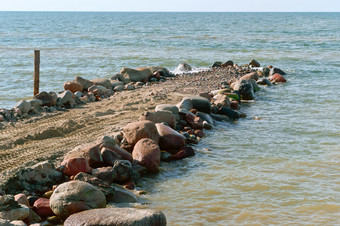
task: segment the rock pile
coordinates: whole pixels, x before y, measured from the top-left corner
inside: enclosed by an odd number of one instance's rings
[[[128,124],[119,132],[110,136],[104,136],[93,142],[76,147],[65,155],[63,160],[57,168],[47,161],[29,168],[23,169],[0,187],[0,224],[13,224],[28,225],[36,223],[48,224],[81,225],[166,225],[166,218],[162,212],[149,209],[117,208],[106,208],[108,203],[131,203],[138,202],[138,196],[134,186],[142,175],[153,173],[158,173],[161,169],[161,161],[175,161],[194,156],[196,152],[193,145],[198,143],[206,134],[204,130],[211,130],[216,125],[216,121],[233,121],[246,116],[240,110],[240,102],[253,100],[256,92],[260,89],[258,84],[265,85],[286,81],[281,70],[270,68],[259,68],[260,64],[256,60],[252,60],[246,70],[248,73],[239,76],[235,79],[224,83],[222,89],[215,90],[197,95],[186,96],[176,105],[165,103],[156,106],[154,110],[143,113],[137,121]],[[119,86],[138,84],[129,82],[147,82],[152,78],[159,79],[170,74],[165,68],[153,67],[145,67],[136,69],[125,68],[118,74],[114,76],[115,80],[99,79],[89,80],[79,77],[64,84],[65,91],[60,94],[41,92],[32,100],[19,102],[15,107],[22,113],[29,113],[34,108],[59,106],[74,107],[77,103],[101,99],[114,93]],[[224,63],[215,62],[213,67],[226,67],[233,71],[240,71],[241,67],[234,65],[231,60]],[[250,67],[257,67],[256,71],[251,71]],[[265,77],[270,75],[269,80]]]

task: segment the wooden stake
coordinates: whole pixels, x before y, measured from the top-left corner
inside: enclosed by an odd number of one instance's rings
[[[34,50],[34,70],[33,74],[34,78],[34,96],[39,93],[39,83],[40,67],[40,50]]]

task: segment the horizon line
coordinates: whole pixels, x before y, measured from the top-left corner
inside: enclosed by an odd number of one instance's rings
[[[114,13],[164,13],[340,13],[340,11],[107,11],[97,10],[93,11],[89,10],[79,10],[81,11],[73,10],[0,10],[0,12],[96,12],[101,13],[99,12]]]

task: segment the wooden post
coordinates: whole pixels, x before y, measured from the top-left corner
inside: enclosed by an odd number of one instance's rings
[[[34,70],[33,74],[34,78],[34,96],[39,93],[39,83],[40,67],[40,50],[34,50]]]

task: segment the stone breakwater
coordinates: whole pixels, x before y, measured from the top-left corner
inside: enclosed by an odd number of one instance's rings
[[[124,89],[129,90],[154,84],[160,81],[168,79],[175,83],[179,80],[178,87],[187,86],[186,77],[200,77],[195,82],[198,87],[203,86],[207,83],[215,83],[218,89],[207,92],[199,92],[192,90],[192,95],[184,95],[181,101],[176,104],[163,103],[158,105],[151,111],[146,111],[138,117],[138,121],[131,122],[109,136],[104,135],[90,143],[80,145],[65,154],[62,160],[56,167],[50,161],[44,161],[32,166],[20,170],[5,181],[1,181],[0,213],[1,223],[11,225],[44,225],[49,224],[56,225],[60,224],[69,225],[114,225],[118,223],[125,225],[166,225],[166,218],[162,212],[150,209],[124,208],[106,208],[108,202],[118,206],[124,203],[136,203],[143,192],[136,190],[136,185],[142,176],[159,172],[162,161],[176,161],[195,155],[195,146],[205,135],[204,130],[212,130],[216,121],[227,121],[236,120],[247,116],[240,111],[240,102],[254,100],[256,92],[261,88],[257,84],[269,86],[279,82],[286,82],[283,71],[273,67],[261,67],[257,61],[253,60],[247,65],[239,66],[230,61],[225,63],[215,62],[210,70],[199,73],[190,74],[190,65],[182,64],[178,67],[184,72],[176,78],[164,68],[158,67],[147,67],[135,69],[125,68],[111,79],[96,79],[91,81],[78,77],[64,84],[64,91],[58,95],[53,93],[41,92],[34,99],[27,101],[21,101],[10,111],[12,115],[8,117],[3,115],[3,121],[10,123],[12,119],[23,120],[29,114],[74,107],[80,104],[93,101],[99,101]],[[208,79],[204,75],[213,73],[214,79]],[[150,93],[155,97],[162,98],[160,93]],[[221,74],[224,79],[219,81]],[[190,87],[185,87],[190,91]]]

